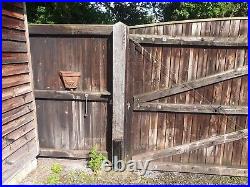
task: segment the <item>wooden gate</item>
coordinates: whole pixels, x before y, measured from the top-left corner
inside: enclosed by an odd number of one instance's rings
[[[125,156],[138,160],[151,160],[150,168],[169,171],[176,171],[233,175],[247,175],[247,140],[248,134],[247,125],[248,111],[247,102],[248,84],[247,77],[248,73],[247,28],[247,18],[242,18],[223,19],[195,20],[135,26],[129,28],[129,34],[125,36],[128,45],[123,49],[127,51],[126,64],[125,93],[125,135],[124,139],[125,151]]]
[[[109,101],[111,91],[112,73],[112,46],[110,45],[111,39],[112,26],[78,25],[29,25],[32,63],[34,73],[34,79],[35,95],[37,108],[38,128],[40,147],[40,156],[70,157],[79,158],[84,158],[88,157],[89,151],[93,146],[106,153],[111,148],[106,145],[111,145],[108,131],[111,127],[109,121],[108,114],[110,110]],[[77,89],[70,91],[66,90],[58,71],[69,71],[80,72],[80,80]]]
[[[66,157],[87,157],[90,148],[96,145],[100,150],[125,159],[151,160],[149,169],[230,175],[247,175],[247,157],[248,153],[247,142],[248,133],[247,128],[248,109],[247,105],[248,81],[247,18],[223,18],[219,19],[194,20],[162,23],[129,27],[119,22],[112,27],[108,26],[52,25],[30,25],[30,31],[31,51],[34,75],[35,97],[37,102],[38,126],[40,145],[40,155]],[[65,91],[62,81],[59,75],[59,71],[73,71],[81,73],[80,82],[77,89],[73,91]]]

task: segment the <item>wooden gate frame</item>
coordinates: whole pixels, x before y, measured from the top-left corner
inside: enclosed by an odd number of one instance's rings
[[[222,39],[214,37],[172,37],[152,35],[129,34],[129,28],[124,24],[120,22],[113,25],[113,112],[113,116],[112,120],[113,126],[112,130],[113,156],[117,156],[121,159],[127,160],[131,158],[135,160],[152,160],[184,153],[199,149],[235,141],[244,138],[248,138],[248,129],[239,130],[228,134],[220,135],[178,146],[166,149],[140,154],[132,156],[130,153],[130,129],[129,125],[132,121],[132,111],[152,111],[186,113],[192,112],[192,113],[215,114],[248,115],[248,106],[194,105],[161,103],[152,101],[191,90],[210,85],[231,79],[241,77],[248,74],[248,66],[244,66],[236,69],[226,71],[173,86],[173,87],[146,93],[134,96],[132,100],[127,96],[126,83],[129,69],[128,69],[126,61],[127,61],[126,57],[128,53],[128,44],[129,40],[139,43],[145,43],[167,45],[190,45],[205,46],[244,47],[248,47],[247,38],[224,38]],[[159,170],[172,171],[184,170],[188,172],[213,174],[230,175],[247,176],[247,169],[242,169],[215,167],[209,167],[205,172],[204,168],[192,166],[171,166],[167,162],[166,167],[162,166]],[[159,165],[155,164],[149,168],[157,171]]]

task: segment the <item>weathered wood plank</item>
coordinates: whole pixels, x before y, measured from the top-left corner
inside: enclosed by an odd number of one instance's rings
[[[34,121],[31,121],[10,133],[3,137],[2,140],[2,148],[4,148],[15,141],[19,138],[24,135],[30,131],[35,128],[34,123]]]
[[[29,122],[35,119],[34,118],[32,111],[28,113],[8,123],[3,125],[2,128],[2,137],[8,134],[16,129]]]
[[[24,63],[22,64],[16,64],[2,65],[2,77],[4,77],[14,75],[28,73],[29,71],[28,63]]]
[[[168,88],[157,91],[150,92],[139,95],[134,96],[135,103],[136,102],[145,102],[154,100],[173,95],[187,91],[205,86],[206,86],[217,83],[227,80],[243,76],[248,74],[248,66],[244,66],[236,69],[226,71],[212,75],[208,76],[202,78],[176,85],[171,88]]]
[[[149,152],[141,154],[135,155],[131,158],[134,160],[155,160],[157,159],[175,155],[181,154],[199,149],[200,148],[204,148],[222,144],[225,143],[232,142],[243,138],[247,138],[248,136],[248,129],[243,129],[245,130],[241,130],[234,132],[222,135],[211,137],[206,139],[200,140],[186,144],[181,145],[170,148],[163,150]]]
[[[131,34],[130,33],[129,38],[139,43],[148,44],[168,45],[189,46],[195,46],[216,47],[246,47],[248,46],[248,42],[247,38],[240,37],[234,37],[236,38],[230,37],[226,38],[220,37],[210,37],[190,36],[175,36],[175,37],[164,35],[147,35],[135,34]]]
[[[110,92],[105,91],[99,92],[93,91],[70,91],[48,90],[35,90],[34,92],[36,100],[37,99],[44,99],[63,100],[82,100],[80,101],[86,100],[85,94],[88,94],[87,100],[90,101],[107,101],[109,100]]]
[[[30,162],[34,161],[37,158],[35,158],[37,155],[37,150],[34,145],[36,144],[34,143],[32,148],[29,149],[29,151],[26,151],[22,149],[23,153],[18,155],[18,153],[14,154],[16,157],[16,159],[8,159],[8,158],[4,161],[3,162],[2,166],[3,170],[3,183],[9,184],[9,180],[11,180],[11,178],[19,173],[24,172],[25,167],[30,164]],[[8,160],[10,161],[6,161],[6,160]],[[12,156],[11,154],[10,156]],[[20,151],[19,152],[20,154]]]
[[[186,20],[176,21],[162,22],[158,23],[146,24],[131,26],[129,26],[129,30],[130,28],[132,32],[135,29],[144,28],[144,27],[148,28],[162,25],[166,26],[167,25],[182,24],[189,23],[206,22],[217,21],[234,20],[248,20],[248,17],[225,17],[221,18],[216,18],[200,19]]]
[[[21,13],[8,10],[4,9],[2,11],[2,15],[3,15],[15,18],[19,19],[24,20],[24,15]]]
[[[206,105],[200,104],[202,105],[196,104],[179,104],[163,103],[145,102],[147,103],[142,103],[135,106],[134,109],[136,111],[142,111],[149,112],[147,111],[156,112],[165,112],[184,113],[198,113],[213,114],[217,114],[236,115],[248,115],[248,107],[246,106],[225,105]]]
[[[25,42],[8,41],[2,41],[2,52],[27,52],[27,47]]]
[[[32,111],[33,109],[34,111],[35,104],[33,103],[29,103],[9,111],[4,113],[3,115],[2,113],[2,123],[3,125],[20,117]]]
[[[26,144],[11,155],[6,159],[2,161],[2,166],[5,165],[5,166],[9,165],[9,166],[13,165],[12,166],[16,164],[17,163],[19,163],[21,158],[25,155],[29,154],[35,147],[34,146],[37,142],[36,143],[37,139],[33,138],[35,139],[33,139]],[[3,172],[7,171],[8,169],[4,167],[3,168]],[[38,155],[38,151],[36,154],[37,154],[36,156]],[[29,156],[28,159],[30,159]]]
[[[26,42],[25,33],[22,31],[21,31],[10,29],[3,28],[2,31],[2,39],[5,40],[17,41]]]
[[[230,176],[238,176],[247,177],[248,175],[248,169],[246,168],[240,168],[221,166],[215,166],[188,164],[184,164],[161,162],[150,162],[148,168],[149,171],[164,171],[171,172],[190,173],[209,174],[213,175]],[[143,169],[139,167],[138,167],[138,169]]]
[[[53,157],[58,158],[89,158],[89,154],[90,150],[69,150],[59,149],[55,149],[41,148],[39,154],[39,156]],[[105,151],[100,151],[105,155],[107,155],[107,152]]]
[[[100,35],[111,35],[112,29],[113,31],[113,26],[111,25],[98,25],[70,24],[71,25],[65,24],[58,24],[54,25],[50,24],[38,24],[34,25],[30,24],[29,27],[29,31],[30,35]]]
[[[114,153],[116,148],[117,149],[121,150],[121,155],[117,155],[119,159],[123,159],[125,155],[124,152],[124,140],[125,118],[126,107],[125,98],[125,78],[126,80],[125,71],[127,58],[128,40],[128,29],[126,25],[120,22],[117,22],[113,27],[113,82],[113,95],[112,99],[113,105],[112,130],[112,138],[113,142],[116,141],[120,141],[120,145],[123,147],[113,147],[116,146],[112,144],[113,151]],[[111,155],[114,156],[116,155]]]
[[[34,129],[32,130],[15,141],[11,144],[6,147],[2,150],[2,160],[6,159],[7,157],[23,146],[28,142],[37,136],[36,135],[35,129]]]
[[[32,91],[31,87],[29,83],[25,84],[23,84],[18,86],[7,88],[2,90],[2,101],[15,97],[28,93]]]
[[[14,63],[12,64],[21,63],[26,63],[28,62],[28,58],[26,53],[2,53],[2,64],[10,64]]]
[[[16,97],[6,100],[2,102],[2,113],[4,113],[18,107],[31,102],[33,101],[33,97],[32,97],[31,93],[27,93],[27,94]]]
[[[113,121],[113,129],[112,131],[113,137],[111,138],[116,139],[123,139],[124,137],[124,124],[125,102],[125,71],[126,61],[127,45],[128,41],[127,38],[128,30],[126,25],[120,22],[116,23],[113,27]]]
[[[17,19],[9,17],[2,15],[2,24],[3,28],[7,28],[20,30],[24,31],[25,30],[24,23],[22,20]]]
[[[23,84],[29,83],[31,81],[30,78],[29,74],[20,74],[22,75],[17,75],[5,77],[2,78],[2,88],[7,88],[17,86]]]

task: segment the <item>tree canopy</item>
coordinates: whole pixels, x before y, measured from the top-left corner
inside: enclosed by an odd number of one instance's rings
[[[226,17],[247,16],[248,8],[248,4],[246,3],[217,2],[189,3],[174,2],[164,3],[135,2],[133,3],[129,2],[117,3],[92,3],[88,2],[80,3],[62,3],[49,2],[45,3],[26,3],[27,7],[28,21],[31,23],[50,23],[93,24],[112,24],[120,21],[128,25],[133,25],[150,23],[164,21],[169,21],[191,19]]]

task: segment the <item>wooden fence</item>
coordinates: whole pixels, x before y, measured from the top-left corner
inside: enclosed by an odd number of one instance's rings
[[[123,47],[127,54],[125,61],[126,65],[125,91],[126,95],[124,102],[126,106],[124,132],[125,157],[141,160],[152,160],[150,168],[171,171],[201,172],[234,175],[247,175],[247,163],[248,159],[247,124],[248,113],[247,108],[248,76],[247,24],[248,20],[244,18],[221,18],[223,19],[193,20],[145,25],[129,27],[129,34],[123,34],[126,41]],[[124,33],[127,27],[123,26]]]
[[[21,178],[22,174],[28,172],[36,166],[36,157],[38,154],[38,141],[37,137],[35,105],[33,92],[32,78],[32,74],[30,60],[29,43],[27,19],[25,9],[25,5],[22,3],[3,3],[2,16],[2,183],[13,183]]]
[[[68,157],[86,157],[91,146],[97,145],[99,150],[106,152],[111,156],[119,156],[124,159],[146,159],[151,160],[150,169],[157,170],[178,171],[229,175],[247,175],[247,157],[248,153],[247,144],[247,120],[248,116],[247,107],[248,66],[247,57],[247,18],[224,18],[216,19],[183,21],[128,27],[122,23],[118,23],[112,26],[68,25],[29,25],[35,89],[40,147],[40,155],[45,156]],[[65,91],[59,71],[79,71],[81,75],[77,90],[72,91]]]
[[[109,104],[110,94],[112,90],[112,37],[111,39],[112,26],[92,25],[29,25],[32,60],[32,65],[34,69],[34,84],[37,109],[38,128],[40,145],[40,156],[64,157],[87,158],[91,148],[96,145],[98,149],[105,153],[109,152],[111,143],[105,138],[111,136],[107,131],[111,126],[109,115],[111,109]],[[80,72],[81,76],[77,89],[72,91],[66,91],[58,71],[69,71]]]

